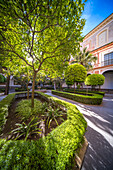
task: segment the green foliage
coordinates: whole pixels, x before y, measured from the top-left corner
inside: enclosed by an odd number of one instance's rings
[[[0,154],[0,165],[1,169],[15,169],[13,170],[20,169],[24,169],[23,170],[27,169],[31,169],[36,170],[34,169],[53,170],[64,170],[68,168],[69,170],[72,169],[72,162],[70,161],[73,156],[77,151],[77,150],[80,146],[81,142],[83,142],[83,137],[86,130],[87,124],[83,116],[76,107],[76,106],[72,104],[39,92],[34,92],[40,97],[51,103],[51,102],[58,106],[61,106],[67,109],[67,113],[68,119],[59,126],[52,131],[49,135],[36,141],[23,140],[13,141],[12,140],[6,141],[3,139],[0,140],[0,149],[1,147]]]
[[[46,0],[36,1],[26,1],[28,0],[20,1],[15,1],[11,0],[9,1],[5,0],[0,2],[0,20],[1,24],[0,29],[0,36],[1,44],[0,48],[6,55],[8,52],[9,60],[9,66],[13,64],[14,66],[19,59],[23,61],[25,66],[30,66],[30,67],[34,73],[32,91],[32,107],[34,107],[34,90],[35,84],[36,74],[43,70],[51,69],[54,65],[58,67],[60,62],[61,62],[60,66],[64,66],[64,62],[70,58],[71,54],[73,54],[79,46],[83,38],[81,34],[82,34],[82,29],[85,24],[85,20],[81,16],[84,9],[85,1],[69,1],[71,0],[61,1],[52,0],[50,1]],[[58,68],[57,71],[58,73]]]
[[[27,124],[24,122],[16,124],[16,126],[17,126],[19,127],[11,131],[11,134],[15,134],[13,135],[17,134],[16,138],[15,139],[15,140],[19,138],[24,136],[25,140],[24,138],[25,142],[29,136],[36,133],[42,133],[40,131],[42,130],[36,126],[41,122],[37,120],[39,119],[34,117],[33,117],[29,123]]]
[[[91,55],[91,52],[87,50],[87,47],[83,48],[83,50],[75,53],[75,55],[73,55],[74,61],[75,59],[74,63],[80,63],[81,64],[88,70],[92,68],[92,62],[94,62],[98,59],[97,58],[95,55],[94,57],[92,53]]]
[[[88,94],[86,93],[83,94],[83,91],[81,95],[80,93],[78,94],[72,94],[64,92],[63,92],[52,90],[52,93],[57,95],[60,96],[73,100],[79,102],[87,104],[98,105],[100,105],[102,102],[103,96],[102,95],[89,93]]]
[[[103,75],[99,74],[92,74],[88,76],[87,76],[85,81],[85,85],[92,86],[103,85],[105,80],[105,77]]]
[[[103,95],[104,97],[105,93],[106,92],[96,91],[91,91],[91,89],[88,89],[89,93],[93,93],[101,95]],[[87,93],[87,88],[86,90],[84,89],[77,89],[76,88],[75,93],[85,93],[83,92]],[[74,89],[70,89],[64,88],[63,91],[68,92],[69,92],[73,93],[74,91]]]
[[[42,108],[43,108],[42,104],[39,100],[35,99],[34,100],[34,108],[31,107],[31,100],[21,100],[18,104],[16,110],[16,111],[18,114],[18,115],[22,117],[22,120],[26,120],[32,116],[34,115],[38,115],[42,113],[43,112]]]
[[[57,118],[60,117],[60,119],[64,121],[63,117],[62,119],[61,117],[62,117],[64,113],[59,110],[59,108],[57,108],[54,106],[49,105],[47,109],[47,112],[45,114],[47,117],[47,122],[48,128],[50,128],[51,122],[54,120],[58,126],[58,123]]]
[[[68,82],[72,84],[74,84],[76,82],[84,82],[85,79],[87,74],[85,67],[79,64],[71,64],[73,65],[69,65],[66,70],[65,73],[64,77],[65,75],[65,79],[66,83]]]
[[[6,82],[6,78],[1,74],[0,75],[0,83],[2,83]]]
[[[14,99],[15,94],[11,94],[9,95],[1,101],[0,102],[0,133],[2,129],[4,124],[6,123],[7,118],[8,114],[8,110],[10,106]]]

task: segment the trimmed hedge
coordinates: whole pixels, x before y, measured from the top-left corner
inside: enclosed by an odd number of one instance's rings
[[[67,98],[72,100],[86,104],[96,105],[100,105],[102,102],[103,96],[101,95],[89,93],[88,94],[92,96],[88,96],[85,92],[86,95],[79,94],[75,94],[64,92],[52,90],[52,93],[59,96]]]
[[[88,89],[88,93],[93,93],[101,95],[103,95],[104,97],[105,93],[106,92],[96,91],[92,91]],[[83,93],[83,92],[87,93],[87,90],[83,90],[85,89],[81,90],[83,89],[77,89],[76,88],[75,93]],[[63,89],[63,91],[68,92],[69,92],[73,93],[74,91],[74,89]]]
[[[1,101],[0,102],[0,133],[3,127],[6,122],[7,119],[6,118],[8,115],[8,110],[14,99],[15,95],[16,94],[9,94],[8,96]]]
[[[25,142],[24,140],[13,141],[11,140],[7,141],[3,139],[0,140],[0,149],[1,147],[0,156],[0,166],[2,170],[5,169],[21,170],[21,169],[25,170],[26,169],[31,169],[36,170],[34,169],[51,170],[68,170],[72,169],[72,159],[83,141],[83,137],[86,130],[87,124],[83,116],[80,112],[76,107],[76,106],[72,104],[53,97],[52,97],[40,92],[35,92],[38,96],[56,105],[59,105],[67,110],[67,120],[61,124],[61,125],[56,128],[47,136],[36,141],[29,141],[29,140]],[[10,99],[11,95],[7,95],[7,101],[9,98],[9,104],[11,101]],[[15,95],[14,93],[12,98],[14,99]],[[4,100],[4,106],[5,104],[6,99]]]

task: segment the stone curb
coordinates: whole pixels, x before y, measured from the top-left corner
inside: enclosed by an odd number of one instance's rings
[[[76,164],[72,170],[79,170],[83,167],[82,166],[84,160],[85,154],[87,150],[88,144],[88,142],[85,136],[84,137],[84,142],[78,152],[79,153],[75,155],[75,160]]]

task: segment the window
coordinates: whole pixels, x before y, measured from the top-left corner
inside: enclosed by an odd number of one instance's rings
[[[107,54],[105,54],[104,57],[104,66],[113,64],[113,52]]]

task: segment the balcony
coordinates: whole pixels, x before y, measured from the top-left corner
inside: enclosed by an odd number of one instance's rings
[[[105,66],[113,64],[113,59],[108,59],[110,60],[106,60],[102,62],[101,61],[101,66]]]

